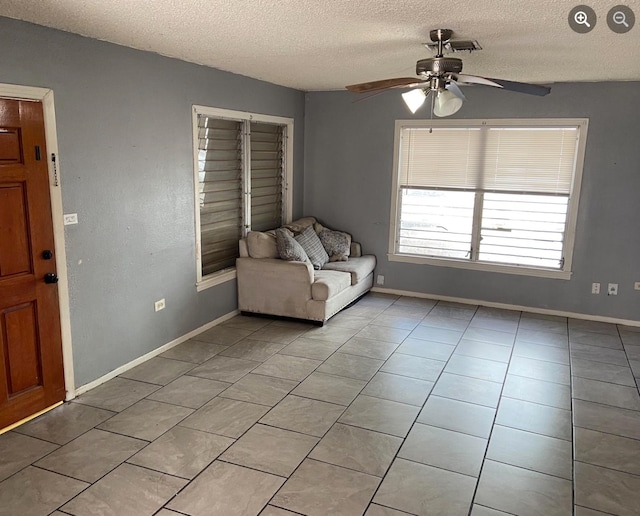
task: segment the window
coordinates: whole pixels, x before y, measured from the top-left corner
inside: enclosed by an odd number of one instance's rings
[[[390,260],[551,277],[569,278],[587,126],[587,119],[482,120],[396,121],[395,167],[392,206],[392,228],[390,238]]]
[[[281,226],[288,218],[291,205],[291,183],[293,119],[195,106],[193,112],[195,192],[196,204],[195,209],[196,231],[197,285],[200,290],[235,277],[235,261],[238,256],[238,240],[252,230],[263,231]]]

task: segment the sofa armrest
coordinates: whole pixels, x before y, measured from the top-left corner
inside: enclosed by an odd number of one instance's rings
[[[361,244],[357,242],[352,242],[351,245],[350,252],[350,256],[354,257],[358,257],[362,256],[362,253]]]

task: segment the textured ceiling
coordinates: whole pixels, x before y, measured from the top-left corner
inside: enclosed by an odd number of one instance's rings
[[[443,0],[438,2],[430,0],[1,0],[0,15],[23,20],[260,79],[303,90],[337,90],[348,84],[415,74],[415,61],[433,55],[422,46],[432,28],[451,28],[458,39],[477,39],[484,50],[471,54],[460,54],[464,62],[464,73],[528,82],[640,80],[640,22],[627,34],[615,34],[607,26],[606,13],[616,2],[591,2],[599,21],[589,34],[576,34],[567,24],[568,12],[579,3],[562,0]],[[626,1],[640,21],[640,0]]]

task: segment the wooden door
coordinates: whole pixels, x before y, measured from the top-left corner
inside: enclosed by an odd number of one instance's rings
[[[42,103],[38,102],[0,99],[0,429],[42,410],[64,399],[65,393],[55,255]]]

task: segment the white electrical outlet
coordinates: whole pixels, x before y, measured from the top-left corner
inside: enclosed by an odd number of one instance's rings
[[[594,294],[600,294],[600,283],[595,282],[593,283],[592,284],[592,289],[591,293]]]
[[[166,305],[165,304],[165,299],[163,298],[154,303],[155,311],[157,312],[164,309]]]
[[[607,291],[608,295],[612,296],[616,296],[618,293],[618,284],[613,283],[609,283],[608,285],[608,289]]]
[[[640,290],[640,282],[635,282],[634,285],[634,289],[636,290]]]
[[[384,275],[378,275],[377,277],[377,281],[376,281],[378,285],[384,285],[385,278]]]
[[[63,224],[65,225],[69,225],[78,224],[78,218],[77,213],[72,213],[70,214],[64,214],[63,217]]]

